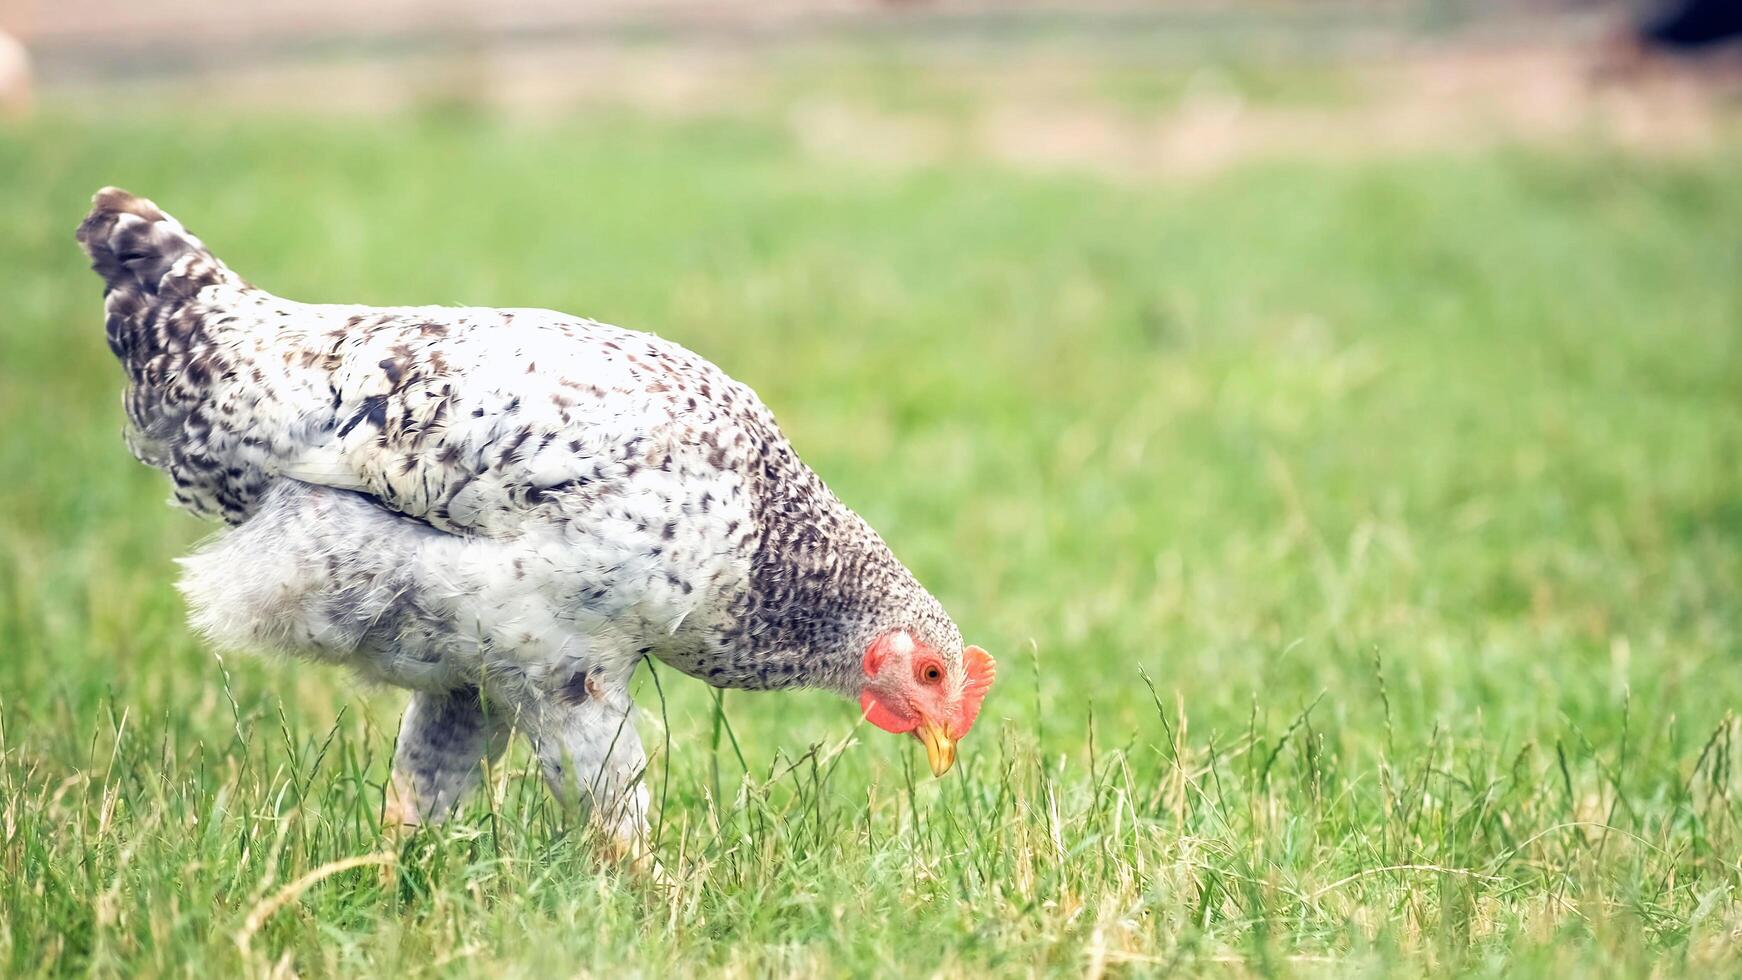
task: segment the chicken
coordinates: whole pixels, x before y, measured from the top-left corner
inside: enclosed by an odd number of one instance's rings
[[[107,340],[125,369],[129,449],[171,478],[174,503],[232,528],[181,562],[191,623],[214,643],[347,666],[369,680],[409,689],[383,815],[400,825],[439,821],[451,813],[515,730],[527,736],[551,789],[623,842],[639,840],[648,824],[645,756],[633,722],[628,679],[648,655],[716,687],[755,690],[820,687],[857,700],[866,721],[922,742],[935,775],[947,772],[994,679],[994,659],[973,645],[874,532],[802,463],[756,394],[695,353],[650,335],[544,310],[314,305],[283,300],[242,280],[153,202],[106,187],[76,235],[104,282]]]

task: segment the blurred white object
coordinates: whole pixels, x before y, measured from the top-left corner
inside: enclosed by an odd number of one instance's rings
[[[29,55],[22,43],[9,34],[0,31],[0,116],[23,116],[29,113],[32,103],[32,77]]]

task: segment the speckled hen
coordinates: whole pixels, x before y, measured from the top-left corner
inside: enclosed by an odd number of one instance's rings
[[[232,529],[182,562],[191,621],[216,643],[339,664],[412,693],[396,749],[386,817],[405,823],[448,815],[514,730],[527,734],[553,790],[629,842],[647,825],[643,756],[626,684],[646,655],[721,688],[825,688],[853,698],[875,726],[919,737],[938,776],[948,769],[994,678],[992,657],[962,642],[958,627],[877,536],[801,462],[756,394],[695,353],[650,335],[544,310],[314,305],[284,300],[243,281],[154,203],[110,187],[99,192],[77,236],[104,282],[107,340],[127,372],[128,445],[139,459],[169,475],[175,503]]]

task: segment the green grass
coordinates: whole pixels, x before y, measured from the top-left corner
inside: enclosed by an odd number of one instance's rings
[[[900,174],[816,163],[755,119],[676,124],[606,114],[533,128],[461,116],[362,121],[148,115],[125,120],[53,112],[0,140],[0,974],[192,975],[542,975],[613,971],[834,974],[1705,975],[1742,970],[1737,706],[1742,694],[1742,193],[1730,154],[1649,163],[1592,150],[1455,153],[1365,163],[1252,165],[1203,181],[1142,186],[1019,176],[965,160]],[[809,462],[875,524],[1001,668],[957,773],[931,781],[913,743],[856,725],[853,707],[816,694],[724,696],[666,670],[638,682],[670,889],[612,868],[514,755],[492,791],[453,825],[394,843],[375,828],[401,698],[312,666],[210,654],[184,631],[172,559],[211,530],[164,506],[165,484],[120,445],[119,377],[102,340],[98,289],[70,236],[92,190],[109,182],[155,197],[254,282],[297,299],[550,306],[658,331],[707,355],[764,394]],[[338,871],[272,907],[284,886],[334,861],[384,852],[396,865]]]

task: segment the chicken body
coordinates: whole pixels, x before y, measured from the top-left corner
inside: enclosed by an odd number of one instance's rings
[[[811,686],[859,697],[869,648],[893,633],[908,638],[962,676],[964,649],[958,628],[864,522],[838,501],[798,458],[755,393],[697,355],[653,336],[547,311],[314,305],[286,301],[242,281],[153,203],[112,188],[100,192],[78,236],[104,281],[108,340],[127,372],[128,443],[139,459],[169,474],[177,504],[234,528],[183,562],[191,620],[217,643],[334,663],[413,692],[396,751],[390,816],[409,823],[446,816],[515,729],[529,736],[554,792],[590,810],[618,837],[633,838],[646,824],[645,758],[631,718],[628,678],[647,655],[719,687],[759,689]]]

